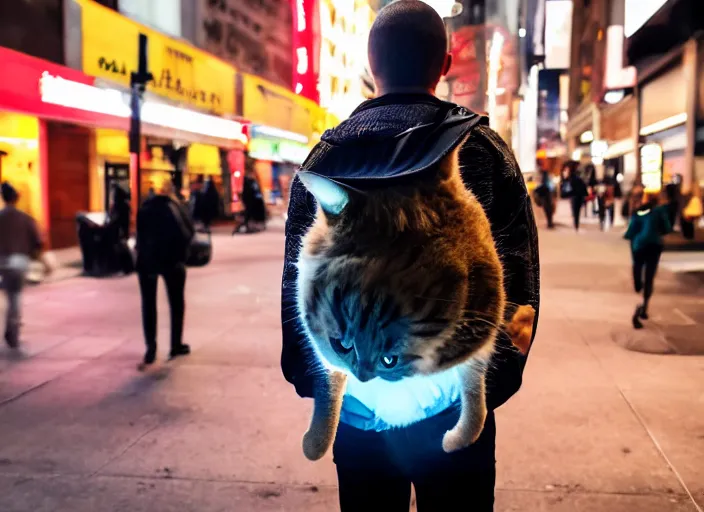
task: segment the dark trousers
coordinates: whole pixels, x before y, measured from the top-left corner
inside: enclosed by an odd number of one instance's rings
[[[554,206],[551,198],[547,198],[543,206],[544,212],[546,216],[548,228],[554,228],[553,216],[554,218]]]
[[[360,430],[341,423],[339,427],[333,450],[338,477],[341,512],[409,512],[412,484],[415,488],[418,512],[461,510],[471,512],[493,512],[495,476],[495,426],[493,413],[489,413],[484,431],[477,442],[468,448],[448,455],[441,448],[443,434],[455,425],[459,411],[451,410],[408,427],[379,432]]]
[[[571,198],[571,202],[573,221],[574,226],[575,230],[578,230],[580,225],[580,219],[581,211],[584,201],[582,198]]]
[[[658,267],[663,248],[658,245],[649,245],[632,254],[633,266],[633,279],[635,291],[638,293],[643,292],[644,301],[643,308],[647,311],[648,304],[653,292],[654,280]]]
[[[145,341],[149,351],[156,351],[157,313],[157,285],[159,275],[163,276],[166,286],[171,315],[171,346],[172,350],[182,344],[182,338],[185,308],[185,300],[184,296],[186,276],[186,270],[184,266],[180,265],[160,272],[139,272],[139,281],[142,303],[142,316]]]

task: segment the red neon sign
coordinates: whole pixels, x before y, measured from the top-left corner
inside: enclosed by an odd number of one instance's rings
[[[318,0],[291,0],[291,5],[293,16],[293,32],[292,36],[293,50],[293,75],[292,86],[294,91],[298,94],[319,103],[319,92],[318,88],[320,44],[319,39],[320,28],[318,4]]]

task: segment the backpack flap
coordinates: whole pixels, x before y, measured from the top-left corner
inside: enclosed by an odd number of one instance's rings
[[[346,187],[360,190],[386,185],[385,181],[417,175],[434,166],[457,147],[477,124],[485,123],[486,119],[463,108],[450,104],[439,111],[435,121],[419,125],[406,130],[392,137],[386,137],[374,140],[351,141],[342,145],[335,145],[322,141],[316,146],[302,166],[299,172],[309,172],[326,178]]]

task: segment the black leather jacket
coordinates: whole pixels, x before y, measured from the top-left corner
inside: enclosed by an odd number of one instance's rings
[[[505,286],[508,301],[515,304],[529,304],[539,311],[539,264],[537,232],[530,202],[523,179],[514,156],[500,137],[487,126],[484,117],[471,127],[471,134],[460,151],[460,163],[464,182],[482,204],[491,222],[492,230],[505,270]],[[340,126],[325,133],[320,142],[302,168],[316,167],[316,162],[325,157],[326,147],[343,146],[350,141],[370,137],[377,141],[382,138],[388,141],[389,147],[382,151],[369,152],[363,156],[370,164],[363,167],[383,169],[389,166],[373,159],[387,159],[389,154],[398,154],[399,133],[435,118],[447,104],[431,95],[389,95],[365,102]],[[297,261],[302,237],[312,224],[316,211],[315,201],[296,177],[292,184],[286,228],[285,257],[282,287],[282,322],[283,346],[281,364],[285,378],[294,385],[298,394],[303,397],[313,397],[313,367],[310,363],[313,358],[297,317],[296,295]],[[503,404],[520,388],[526,357],[515,349],[506,335],[500,335],[487,382],[489,408],[494,409]],[[355,172],[354,186],[374,177]],[[424,155],[408,158],[422,160]],[[420,153],[428,148],[419,147]],[[533,334],[537,324],[537,313]]]

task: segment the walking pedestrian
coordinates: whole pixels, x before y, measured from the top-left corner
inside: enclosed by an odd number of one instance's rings
[[[5,207],[0,212],[0,275],[7,303],[4,338],[9,347],[14,348],[19,347],[19,342],[21,319],[21,296],[29,266],[31,260],[37,257],[42,247],[41,239],[35,222],[32,217],[16,208],[20,196],[11,184],[4,182],[0,187],[1,196]],[[52,270],[45,264],[47,273]]]
[[[163,278],[166,286],[171,316],[171,358],[190,354],[190,347],[182,341],[185,310],[186,261],[189,247],[195,232],[193,225],[187,213],[174,194],[173,184],[167,180],[160,194],[145,200],[137,215],[137,268],[142,304],[142,319],[146,348],[146,352],[140,369],[144,369],[155,362],[157,347],[157,286],[159,275]]]
[[[442,450],[442,436],[456,423],[459,416],[459,398],[446,387],[420,380],[388,382],[414,394],[408,405],[420,419],[406,427],[390,428],[376,411],[375,399],[389,399],[373,393],[376,378],[356,388],[359,392],[369,383],[369,394],[361,395],[348,387],[333,448],[338,477],[341,512],[409,511],[411,487],[415,487],[418,512],[454,510],[463,502],[475,512],[493,511],[495,476],[495,409],[507,401],[519,388],[526,357],[509,347],[510,343],[504,333],[498,337],[497,357],[492,360],[487,395],[488,414],[482,434],[471,446],[449,454]],[[440,78],[448,72],[452,58],[447,52],[447,32],[442,20],[433,8],[418,0],[399,0],[380,10],[369,35],[369,57],[378,97],[361,104],[343,124],[325,134],[312,155],[324,158],[326,148],[355,148],[347,150],[365,152],[366,164],[356,174],[361,187],[379,177],[371,169],[387,168],[389,155],[405,154],[414,163],[422,160],[441,143],[440,135],[452,125],[440,123],[453,108],[459,117],[472,115],[456,106],[442,101],[433,94]],[[539,275],[537,234],[530,201],[514,155],[481,117],[457,155],[464,185],[473,192],[485,209],[495,237],[500,234],[499,252],[504,258],[504,287],[510,303],[537,305],[539,298]],[[318,370],[308,350],[310,346],[297,315],[298,258],[302,239],[313,223],[316,203],[297,176],[292,184],[286,229],[286,248],[282,289],[283,373],[301,397],[313,397]],[[425,124],[443,125],[416,149],[425,153],[414,154],[401,136]],[[335,170],[345,169],[349,162],[333,158]],[[323,253],[329,248],[317,245],[314,250]]]
[[[118,185],[115,185],[112,190],[111,204],[108,216],[108,223],[114,222],[117,226],[119,239],[123,241],[129,238],[131,211],[130,197],[128,192]]]
[[[585,200],[588,195],[588,190],[578,171],[578,163],[574,161],[565,162],[561,175],[566,176],[561,185],[561,197],[568,198],[570,202],[574,228],[576,232],[579,232],[580,224],[581,210],[585,203]]]
[[[606,175],[596,187],[596,198],[597,202],[600,227],[601,231],[607,231],[614,222],[614,215],[615,203],[613,177]]]
[[[206,230],[209,230],[214,220],[216,220],[220,213],[220,197],[212,178],[208,178],[199,196],[201,202],[200,215],[200,220]]]
[[[637,294],[643,292],[643,302],[637,306],[632,317],[633,328],[639,329],[643,327],[641,320],[647,320],[649,303],[653,293],[653,286],[664,244],[663,236],[672,231],[667,206],[658,206],[658,195],[645,193],[639,207],[632,215],[624,238],[630,241],[632,258],[632,267],[634,288]]]
[[[260,230],[265,227],[266,219],[266,208],[256,172],[253,166],[253,162],[251,160],[246,167],[245,174],[243,181],[242,198],[243,208],[243,220],[234,227],[233,234],[239,231],[243,225],[247,233]],[[256,227],[252,228],[253,222]]]
[[[541,184],[535,189],[534,194],[537,205],[543,208],[546,217],[548,229],[553,229],[554,225],[555,195],[555,186],[549,172],[544,170],[540,172],[541,178]]]

